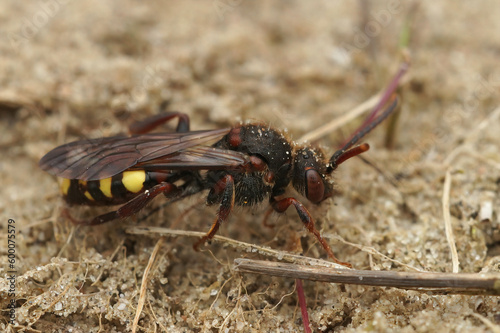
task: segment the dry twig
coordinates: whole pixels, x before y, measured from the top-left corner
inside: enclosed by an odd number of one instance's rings
[[[450,273],[416,272],[375,271],[361,270],[338,269],[331,267],[318,267],[302,265],[247,259],[235,259],[235,270],[240,272],[267,275],[326,282],[391,287],[406,289],[416,289],[422,291],[446,294],[467,294],[500,295],[500,274],[494,273]]]

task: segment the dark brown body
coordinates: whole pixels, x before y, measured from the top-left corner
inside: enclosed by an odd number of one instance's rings
[[[250,171],[242,172],[227,170],[208,171],[206,178],[207,187],[212,188],[221,179],[226,175],[230,175],[234,178],[235,190],[235,204],[243,206],[249,206],[260,202],[272,195],[276,196],[284,193],[286,188],[290,184],[294,149],[282,133],[276,130],[260,124],[249,124],[234,128],[224,137],[213,146],[218,148],[232,150],[256,157],[262,160],[267,167],[261,171]],[[210,204],[220,201],[220,194],[217,194],[213,191],[209,194],[207,202]]]

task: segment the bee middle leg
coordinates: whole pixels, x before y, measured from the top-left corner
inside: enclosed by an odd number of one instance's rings
[[[222,222],[226,221],[234,206],[235,196],[234,179],[232,175],[227,175],[220,179],[214,187],[211,192],[212,195],[216,195],[217,193],[221,193],[222,199],[218,210],[217,215],[208,233],[199,240],[193,245],[193,248],[198,251],[200,246],[204,244],[207,241],[213,238],[217,232]]]

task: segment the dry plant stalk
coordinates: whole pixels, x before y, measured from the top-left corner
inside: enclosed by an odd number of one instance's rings
[[[353,270],[322,267],[247,259],[235,259],[235,270],[240,272],[276,276],[325,282],[376,286],[393,287],[407,289],[413,289],[440,294],[463,294],[486,295],[500,295],[500,274],[496,273],[450,273],[416,272],[373,271],[363,270]]]
[[[212,241],[222,243],[225,245],[248,252],[273,257],[279,260],[310,265],[329,267],[333,267],[341,269],[348,269],[347,267],[328,261],[320,259],[310,258],[294,254],[284,251],[271,249],[271,248],[243,242],[222,236],[215,235]],[[175,237],[179,236],[199,238],[203,237],[205,234],[204,232],[188,231],[157,227],[139,227],[136,226],[125,229],[126,233],[139,235],[160,236],[166,236]]]

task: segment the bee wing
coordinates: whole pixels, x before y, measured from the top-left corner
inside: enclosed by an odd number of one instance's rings
[[[135,169],[142,169],[150,171],[157,170],[205,170],[228,169],[235,169],[248,163],[249,163],[248,155],[236,151],[220,149],[208,146],[195,146],[195,147],[184,150],[165,156],[139,163],[132,168]]]
[[[192,168],[202,169],[206,166],[213,168],[218,164],[222,168],[228,166],[246,162],[246,155],[231,151],[227,151],[209,147],[202,147],[218,140],[228,133],[230,128],[217,130],[201,131],[194,131],[183,133],[155,133],[128,137],[122,135],[98,139],[82,140],[59,146],[48,153],[40,160],[39,164],[42,169],[56,176],[69,179],[96,180],[110,177],[135,166],[138,168],[149,164],[159,166],[160,161],[165,167],[172,158],[171,165],[177,169],[182,168],[182,163],[187,164]]]

